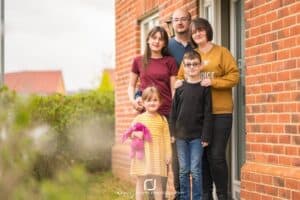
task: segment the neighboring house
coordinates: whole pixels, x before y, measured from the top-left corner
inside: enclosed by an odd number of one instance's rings
[[[49,95],[55,93],[66,94],[63,78],[62,72],[60,71],[22,71],[20,72],[6,73],[5,76],[5,84],[8,88],[17,92],[17,93],[24,94],[32,94]]]
[[[129,125],[134,115],[127,96],[128,81],[132,59],[144,49],[145,36],[150,28],[159,24],[163,26],[170,32],[166,23],[175,9],[181,7],[189,9],[193,16],[201,16],[208,19],[212,23],[214,30],[214,42],[228,47],[235,57],[239,66],[241,77],[240,83],[234,90],[235,113],[231,141],[228,153],[231,176],[231,194],[233,199],[261,200],[290,199],[296,200],[300,198],[300,44],[300,0],[175,0],[115,0],[116,32],[116,83],[115,88],[116,110],[116,142],[113,148],[113,174],[124,179],[129,179],[129,169],[130,163],[128,155],[129,148],[127,144],[121,144],[119,136]]]

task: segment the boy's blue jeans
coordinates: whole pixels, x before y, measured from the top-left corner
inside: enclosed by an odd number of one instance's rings
[[[190,173],[192,177],[192,200],[202,200],[202,165],[201,161],[202,161],[203,148],[201,143],[201,139],[176,139],[176,143],[178,155],[179,164],[180,170],[179,168],[180,191],[180,200],[190,200]]]

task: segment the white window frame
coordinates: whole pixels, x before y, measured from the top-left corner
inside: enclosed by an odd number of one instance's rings
[[[154,26],[158,26],[159,24],[159,14],[157,13],[155,13],[146,18],[141,21],[140,25],[141,39],[140,44],[141,48],[140,49],[141,54],[143,54],[145,49],[146,43],[146,38],[149,30],[153,28]]]
[[[219,0],[199,0],[199,9],[200,17],[207,19],[211,24],[213,29],[213,42],[217,44],[221,44],[221,21],[220,17],[222,17],[217,13],[221,13],[221,1]],[[207,9],[210,7],[211,9],[211,13],[207,13]]]

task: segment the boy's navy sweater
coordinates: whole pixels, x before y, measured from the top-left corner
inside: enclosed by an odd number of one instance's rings
[[[200,85],[200,82],[196,83],[189,83],[184,80],[183,85],[176,89],[172,104],[171,112],[170,117],[170,123],[171,135],[176,138],[183,139],[190,139],[201,138],[205,142],[210,142],[212,130],[212,106],[211,87],[204,87]]]

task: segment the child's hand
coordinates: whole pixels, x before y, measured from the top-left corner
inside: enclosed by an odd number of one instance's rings
[[[143,139],[143,132],[141,131],[136,131],[132,132],[132,135],[131,135],[133,139],[135,137],[139,139]]]
[[[172,136],[171,139],[171,143],[175,143],[176,140],[175,137]]]
[[[175,89],[181,86],[183,82],[183,80],[176,80],[176,81],[174,85]]]
[[[201,142],[202,146],[203,147],[207,147],[208,146],[208,142]]]

